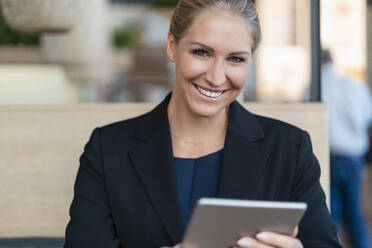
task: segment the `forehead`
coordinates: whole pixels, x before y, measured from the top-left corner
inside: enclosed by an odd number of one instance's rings
[[[192,42],[200,42],[217,50],[235,51],[236,50],[245,50],[250,51],[253,44],[252,37],[249,26],[243,18],[236,14],[234,14],[224,11],[216,11],[208,10],[198,15],[191,26],[190,26],[182,39],[185,43]]]

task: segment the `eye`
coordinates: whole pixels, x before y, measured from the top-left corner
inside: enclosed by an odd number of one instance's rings
[[[234,57],[230,57],[229,60],[235,63],[244,63],[246,60],[244,58],[235,56]]]
[[[209,55],[207,51],[203,49],[195,49],[191,51],[191,53],[197,56],[203,57],[207,57]]]

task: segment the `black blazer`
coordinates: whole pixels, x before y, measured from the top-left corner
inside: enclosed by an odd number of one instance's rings
[[[170,95],[152,111],[136,118],[115,123],[94,130],[81,158],[74,189],[74,196],[70,211],[71,218],[66,230],[65,247],[83,248],[152,247],[171,246],[181,242],[183,233],[177,194],[170,132],[167,114],[167,106],[170,99]],[[286,201],[303,201],[308,203],[308,209],[299,226],[299,238],[306,247],[320,248],[325,247],[340,247],[336,235],[336,227],[331,221],[325,201],[325,196],[319,183],[320,167],[313,153],[309,135],[300,129],[280,121],[252,114],[243,108],[238,102],[234,101],[230,106],[230,115],[217,193],[217,197],[226,198]]]

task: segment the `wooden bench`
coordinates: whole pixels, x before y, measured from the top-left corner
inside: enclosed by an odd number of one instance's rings
[[[73,186],[77,169],[79,164],[78,159],[93,129],[97,126],[139,115],[153,108],[153,104],[137,104],[60,105],[48,106],[0,106],[0,233],[0,238],[35,237],[63,237],[66,225],[69,219],[68,211],[73,195]],[[249,103],[244,105],[252,112],[280,119],[289,122],[309,131],[313,142],[314,149],[322,168],[321,182],[329,197],[329,173],[327,119],[326,107],[321,104],[269,104]]]

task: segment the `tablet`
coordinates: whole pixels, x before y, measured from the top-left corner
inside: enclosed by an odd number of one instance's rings
[[[188,226],[182,243],[184,248],[225,248],[233,246],[241,236],[254,236],[261,231],[270,231],[287,235],[291,235],[294,229],[299,223],[307,207],[307,203],[293,202],[257,201],[249,200],[239,200],[208,198],[203,198],[198,201]]]

